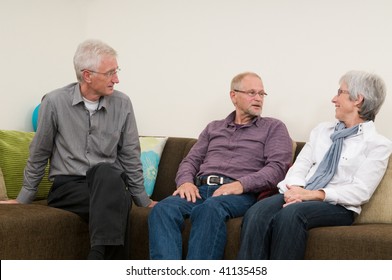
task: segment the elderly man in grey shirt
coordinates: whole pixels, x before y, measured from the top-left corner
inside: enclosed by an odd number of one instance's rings
[[[138,132],[131,102],[128,96],[121,92],[114,90],[114,85],[118,83],[118,68],[116,51],[101,41],[87,40],[79,45],[74,57],[74,64],[78,82],[53,91],[45,95],[40,106],[38,128],[30,147],[30,155],[25,169],[23,186],[16,200],[7,201],[7,203],[29,203],[34,200],[38,185],[44,175],[45,167],[49,159],[50,165],[49,177],[53,184],[48,196],[48,205],[76,213],[89,223],[91,248],[88,259],[123,259],[128,257],[127,232],[128,217],[132,198],[138,206],[154,206],[155,202],[151,201],[144,189]]]
[[[177,190],[171,196],[158,203],[152,210],[149,217],[150,259],[182,259],[182,246],[181,231],[185,218],[190,218],[192,224],[188,248],[187,259],[222,259],[226,242],[226,221],[231,218],[242,216],[253,203],[261,196],[266,196],[277,192],[277,183],[283,179],[292,159],[292,143],[285,125],[277,119],[260,116],[264,100],[266,95],[261,78],[257,74],[250,72],[240,74],[233,78],[231,85],[230,97],[236,109],[225,119],[211,122],[201,133],[198,140],[180,166],[176,176]]]

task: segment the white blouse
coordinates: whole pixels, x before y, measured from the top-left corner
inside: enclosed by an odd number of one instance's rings
[[[359,129],[357,134],[349,137],[344,140],[341,155],[336,173],[328,184],[322,189],[325,193],[325,197],[324,201],[334,204],[338,204],[359,214],[361,211],[361,205],[368,202],[376,188],[380,182],[386,170],[389,158],[392,151],[392,142],[385,137],[377,133],[373,120],[364,123],[360,124]],[[294,185],[305,186],[308,181],[315,172],[327,151],[332,144],[330,137],[337,123],[326,122],[320,124],[311,131],[309,140],[302,149],[295,162],[286,175],[285,179],[278,184],[279,192],[283,193],[287,190],[286,185]]]

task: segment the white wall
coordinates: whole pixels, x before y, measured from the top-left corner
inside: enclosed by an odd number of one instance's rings
[[[123,91],[131,97],[136,112],[140,134],[196,137],[210,120],[223,118],[234,109],[229,98],[229,86],[231,78],[237,73],[248,70],[257,72],[262,76],[266,90],[269,94],[264,105],[263,115],[279,118],[285,122],[293,139],[306,141],[311,128],[321,121],[334,120],[334,107],[330,101],[336,92],[340,76],[349,70],[356,69],[374,72],[383,77],[391,95],[392,85],[392,2],[388,0],[332,0],[324,1],[302,0],[214,0],[114,0],[110,1],[98,0],[79,1],[75,0],[0,0],[0,62],[1,92],[0,129],[32,130],[31,113],[43,94],[75,80],[72,63],[73,54],[79,42],[88,38],[99,38],[113,46],[119,53],[119,64],[122,69],[118,89]],[[381,133],[392,139],[392,129],[390,128],[392,97],[388,96],[377,118],[376,125]]]

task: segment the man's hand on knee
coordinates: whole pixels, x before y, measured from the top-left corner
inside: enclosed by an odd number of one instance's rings
[[[213,196],[228,195],[238,195],[243,193],[243,188],[242,184],[238,181],[233,182],[228,184],[225,184],[221,186],[214,192]]]
[[[198,198],[201,199],[197,186],[192,183],[185,183],[181,185],[177,188],[177,189],[173,194],[173,196],[179,195],[181,198],[186,199],[189,201],[196,202],[197,197]]]

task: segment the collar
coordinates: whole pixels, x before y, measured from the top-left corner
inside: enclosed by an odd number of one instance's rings
[[[228,115],[225,119],[226,126],[229,127],[234,127],[237,125],[234,122],[236,111],[234,111]],[[245,127],[248,127],[254,125],[258,126],[258,122],[262,119],[261,116],[255,116],[250,123],[242,125]]]
[[[81,84],[77,83],[74,88],[73,97],[72,106],[74,106],[80,103],[84,102],[83,99],[83,97],[80,90],[80,85]],[[103,106],[106,110],[107,108],[107,96],[102,96],[104,97],[101,97],[99,102],[99,106],[97,110],[100,110]]]
[[[375,127],[374,122],[370,120],[371,121],[366,121],[358,125],[358,132],[354,135],[359,135],[363,134],[366,135],[370,133],[371,134],[376,131]],[[339,121],[335,123],[335,128],[339,123]]]

